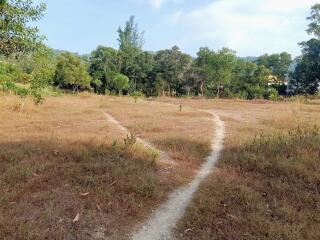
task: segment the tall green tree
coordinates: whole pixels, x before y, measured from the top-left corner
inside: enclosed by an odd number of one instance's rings
[[[310,23],[308,26],[307,31],[310,35],[314,35],[318,38],[313,38],[308,41],[300,43],[300,45],[302,48],[302,56],[298,57],[297,65],[295,70],[290,77],[292,77],[291,82],[294,86],[297,93],[302,94],[315,94],[319,92],[320,84],[320,4],[315,4],[311,9],[311,16],[306,19],[310,21]]]
[[[118,32],[119,52],[121,61],[121,65],[120,70],[121,74],[125,75],[129,77],[130,85],[130,92],[137,91],[137,90],[141,91],[143,87],[142,84],[145,81],[149,66],[152,59],[150,57],[147,52],[143,52],[144,38],[144,31],[140,32],[138,24],[135,21],[135,17],[131,16],[129,20],[126,22],[124,27],[119,27]]]
[[[135,23],[135,16],[131,16],[129,20],[125,24],[124,28],[120,27],[119,27],[118,31],[119,37],[118,36],[119,47],[122,51],[123,50],[127,48],[131,48],[142,49],[144,44],[144,32],[139,32],[139,27],[137,23]]]
[[[47,5],[42,3],[37,5],[34,5],[32,0],[0,0],[0,55],[7,57],[12,56],[19,57],[36,52],[41,50],[43,46],[42,41],[44,37],[40,35],[37,27],[32,26],[32,23],[36,22],[42,18]],[[43,99],[42,94],[42,90],[45,86],[47,82],[46,75],[49,79],[48,73],[50,72],[50,68],[48,68],[41,63],[39,63],[36,69],[31,73],[31,88],[16,86],[13,79],[0,79],[0,84],[12,87],[17,95],[24,97],[28,95],[32,95],[36,104],[42,103]]]
[[[116,91],[117,91],[120,96],[122,92],[124,91],[122,90],[127,90],[129,87],[129,78],[126,76],[119,73],[116,73],[112,78],[112,83],[115,90]]]
[[[24,73],[28,74],[28,82],[24,81],[22,82],[26,83],[31,83],[32,88],[43,88],[48,85],[52,83],[56,67],[56,57],[53,50],[44,45],[40,45],[37,51],[21,56],[16,62],[16,63],[21,69]]]
[[[170,49],[162,50],[156,53],[155,57],[156,65],[155,70],[157,73],[159,79],[164,83],[164,90],[170,95],[184,95],[185,91],[183,84],[185,75],[192,64],[192,57],[180,51],[179,47],[175,46]]]
[[[139,57],[142,52],[140,49],[129,47],[127,47],[127,48],[119,50],[121,66],[120,71],[122,74],[128,76],[130,80],[130,90],[133,91],[137,90],[139,81],[140,81],[139,76],[142,70],[143,70],[139,64],[138,61]]]
[[[263,65],[271,70],[273,75],[275,75],[278,79],[280,83],[284,83],[285,80],[288,74],[289,68],[292,62],[292,57],[289,53],[285,52],[283,52],[279,54],[272,54],[270,55],[266,54],[259,57],[256,62],[259,65]]]
[[[310,21],[310,22],[308,26],[307,32],[310,34],[314,34],[316,37],[320,39],[320,3],[318,3],[311,7],[311,16],[306,19]]]
[[[91,78],[87,71],[87,66],[80,57],[68,52],[61,53],[58,59],[54,79],[54,83],[59,87],[71,89],[75,92],[79,90],[85,89],[89,89],[90,87]]]
[[[186,92],[187,96],[194,95],[200,96],[204,96],[205,73],[204,69],[195,65],[194,61],[191,66],[186,72],[184,78],[184,83],[183,81],[184,88]]]
[[[43,17],[44,12],[46,8],[46,5],[42,3],[38,5],[34,5],[32,0],[1,0],[0,3],[0,55],[8,56],[12,54],[24,54],[36,50],[41,44],[44,37],[40,35],[37,27],[34,27],[30,24],[39,20]]]
[[[120,72],[122,64],[119,51],[109,47],[99,46],[96,50],[92,52],[89,61],[90,66],[89,67],[89,72],[93,80],[91,84],[94,89],[96,93],[104,94],[106,91],[111,90],[112,86],[112,78],[115,74]]]
[[[306,42],[301,43],[303,55],[297,60],[297,64],[296,68],[291,77],[292,77],[291,84],[293,84],[297,93],[306,95],[309,94],[315,94],[319,91],[320,81],[320,40],[314,38]]]
[[[249,99],[261,98],[265,97],[267,92],[267,87],[266,89],[268,77],[271,73],[269,69],[268,69],[263,65],[259,66],[253,62],[246,61],[244,60],[238,59],[234,67],[232,77],[229,88],[232,93],[233,94],[242,98]]]
[[[149,52],[145,51],[143,52],[139,52],[141,53],[136,56],[137,69],[136,73],[134,77],[134,81],[136,86],[135,90],[141,91],[143,93],[148,96],[151,96],[156,95],[157,80],[156,78],[157,76],[155,72],[155,65],[154,54],[153,54]]]
[[[196,63],[198,67],[202,68],[205,74],[205,88],[206,94],[211,96],[216,95],[218,99],[222,93],[223,89],[230,83],[232,76],[232,70],[236,60],[236,56],[234,51],[230,50],[231,49],[224,48],[216,52],[207,48],[200,48],[200,49],[197,55]]]

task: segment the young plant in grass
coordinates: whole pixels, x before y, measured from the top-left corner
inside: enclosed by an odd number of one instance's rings
[[[136,136],[133,134],[128,134],[126,138],[124,140],[124,144],[126,147],[130,147],[134,145],[137,141]]]
[[[134,100],[136,104],[138,100],[140,98],[142,98],[143,94],[139,91],[135,91],[131,93],[130,95]]]

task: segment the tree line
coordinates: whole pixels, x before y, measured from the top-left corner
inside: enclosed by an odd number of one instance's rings
[[[311,10],[310,23],[306,32],[315,36],[311,40],[301,43],[302,55],[295,59],[289,54],[285,52],[271,55],[266,54],[256,58],[239,58],[234,51],[225,47],[216,51],[207,47],[200,48],[195,58],[181,51],[178,46],[155,52],[150,52],[143,49],[145,41],[144,32],[140,31],[133,15],[124,25],[118,29],[118,38],[119,48],[115,49],[110,47],[100,46],[89,55],[80,55],[70,52],[53,50],[43,44],[43,38],[36,27],[31,27],[30,22],[38,21],[45,14],[46,4],[34,5],[32,1],[8,0],[0,0],[0,84],[3,90],[12,91],[19,95],[33,95],[38,102],[42,101],[41,90],[47,85],[75,92],[87,90],[100,94],[143,94],[147,96],[182,96],[233,97],[247,99],[263,98],[268,99],[276,99],[279,95],[308,94],[317,94],[319,90],[320,66],[320,4],[314,5]]]

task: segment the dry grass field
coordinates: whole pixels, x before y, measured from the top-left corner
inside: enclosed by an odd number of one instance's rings
[[[227,130],[226,146],[223,152],[217,168],[214,173],[203,185],[192,203],[187,210],[185,217],[180,222],[176,230],[177,239],[197,239],[201,240],[228,239],[250,240],[257,239],[284,239],[288,240],[311,239],[320,239],[320,133],[319,129],[320,119],[320,101],[313,101],[307,104],[300,101],[277,103],[258,101],[247,102],[243,101],[213,100],[183,100],[183,105],[199,109],[214,109],[222,118],[226,122]],[[179,104],[182,100],[162,99],[162,101]]]
[[[43,105],[36,107],[28,99],[21,113],[17,111],[20,99],[10,96],[0,96],[0,239],[118,239],[127,239],[128,233],[166,199],[172,190],[189,182],[210,151],[210,142],[215,130],[211,115],[197,110],[213,110],[226,122],[227,130],[226,145],[216,170],[203,185],[177,227],[175,235],[179,239],[318,239],[320,235],[320,135],[315,126],[319,126],[320,116],[320,101],[313,101],[308,104],[298,101],[275,103],[263,101],[250,101],[185,99],[167,99],[139,100],[136,104],[131,97],[106,97],[84,94],[76,96],[49,97]],[[138,144],[126,145],[123,140],[126,136],[118,127],[108,121],[104,113],[110,114],[135,135],[150,142],[167,153],[174,160],[174,164],[164,164],[149,150]]]
[[[136,103],[130,98],[110,98],[101,105],[105,111],[111,114],[137,136],[149,141],[159,148],[169,153],[172,159],[180,166],[174,170],[175,182],[184,183],[188,182],[192,177],[199,166],[210,153],[211,140],[214,133],[214,123],[210,114],[200,112],[195,109],[189,108],[185,108],[181,113],[178,106],[173,106],[155,101],[145,101],[141,100]]]
[[[77,96],[48,97],[43,105],[36,107],[28,99],[21,113],[17,111],[20,99],[10,96],[0,96],[0,239],[93,239],[101,237],[110,237],[114,239],[124,239],[131,228],[149,215],[151,210],[164,200],[169,192],[179,185],[189,181],[199,165],[210,152],[210,138],[215,130],[210,115],[187,109],[181,113],[178,108],[157,102],[139,101],[135,104],[132,98],[104,97],[85,95]],[[168,152],[178,164],[171,166],[163,166],[157,162],[153,153],[138,145],[126,146],[123,140],[126,136],[106,119],[105,112],[113,115],[135,135],[150,141],[159,148]],[[80,218],[75,223],[74,221],[78,213]]]

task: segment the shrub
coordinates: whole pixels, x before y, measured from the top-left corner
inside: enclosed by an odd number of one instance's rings
[[[279,95],[278,91],[274,88],[272,88],[270,89],[268,95],[269,93],[268,99],[272,101],[278,101],[279,99]]]
[[[142,97],[144,95],[139,91],[135,91],[131,93],[130,95],[134,100],[136,104],[138,100],[138,99]]]

